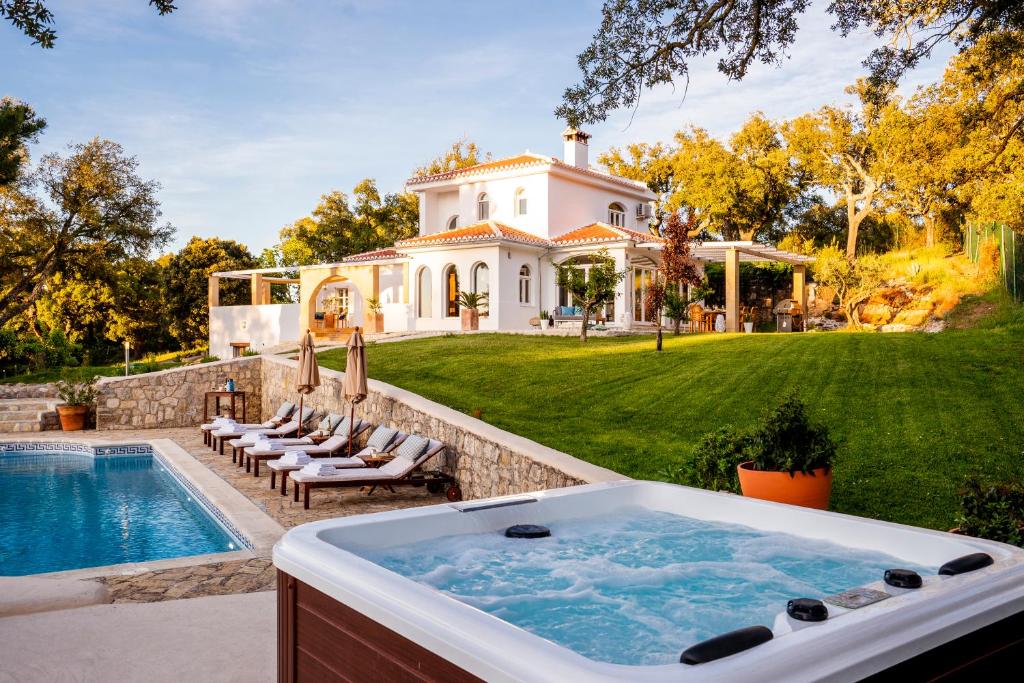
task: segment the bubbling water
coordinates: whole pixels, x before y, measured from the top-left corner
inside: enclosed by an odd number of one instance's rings
[[[619,664],[648,665],[678,662],[679,652],[698,641],[748,625],[770,625],[793,597],[817,598],[880,580],[885,569],[898,566],[929,571],[886,555],[780,533],[764,532],[740,525],[708,522],[635,507],[608,515],[547,523],[553,535],[545,539],[511,539],[498,532],[444,537],[398,547],[355,550],[362,557],[592,659]]]

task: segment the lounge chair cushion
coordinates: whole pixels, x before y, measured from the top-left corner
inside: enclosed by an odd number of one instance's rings
[[[311,407],[304,407],[301,416],[301,422],[304,424],[315,414],[315,409]]]
[[[429,443],[428,439],[415,435],[409,435],[398,448],[396,452],[396,456],[406,458],[415,463],[425,451]]]
[[[328,433],[332,433],[343,419],[341,415],[331,412],[326,415],[318,424],[317,429]]]
[[[347,439],[349,432],[349,428],[352,423],[349,416],[346,415],[339,421],[331,431],[332,435],[342,436]],[[357,427],[358,423],[354,426]]]
[[[399,430],[383,426],[379,426],[368,439],[366,446],[378,450],[384,450],[391,442]]]
[[[410,472],[415,468],[416,464],[413,460],[400,456],[396,457],[378,469],[378,472],[383,476],[380,478],[399,478],[404,476]]]
[[[295,404],[288,401],[284,401],[281,405],[277,412],[275,413],[275,417],[283,419],[288,418],[294,412],[296,408]]]

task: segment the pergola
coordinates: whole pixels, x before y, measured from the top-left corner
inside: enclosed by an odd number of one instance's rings
[[[731,332],[739,332],[740,271],[739,264],[743,262],[767,262],[774,261],[790,264],[793,268],[793,298],[798,301],[805,314],[807,309],[806,292],[806,265],[814,261],[813,257],[781,250],[769,245],[745,241],[707,241],[693,246],[692,252],[695,257],[705,261],[721,262],[725,264],[726,331]]]
[[[284,270],[273,268],[263,268],[233,271],[219,272],[212,273],[208,280],[208,303],[211,308],[219,306],[220,302],[219,282],[221,278],[230,279],[250,280],[251,286],[251,305],[262,305],[271,303],[271,295],[270,288],[272,284],[296,285],[300,283],[299,279],[284,277],[279,275]]]

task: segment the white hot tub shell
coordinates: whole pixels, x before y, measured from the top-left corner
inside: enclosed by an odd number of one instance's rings
[[[295,584],[309,587],[380,626],[469,674],[465,680],[550,682],[579,681],[854,681],[870,676],[1024,612],[1024,550],[1003,544],[895,524],[661,483],[622,481],[314,522],[292,529],[275,545],[273,560],[280,573],[279,591],[294,591]],[[514,524],[549,524],[555,521],[584,518],[637,506],[700,520],[745,525],[761,531],[786,533],[885,554],[922,566],[937,566],[971,553],[987,553],[994,561],[990,566],[954,576],[926,575],[920,589],[897,589],[880,581],[867,587],[891,593],[891,598],[854,610],[830,606],[828,620],[811,624],[794,622],[783,611],[772,626],[774,639],[743,652],[698,665],[627,666],[594,661],[360,557],[345,548],[388,547],[454,535],[501,531]],[[292,623],[282,606],[280,680],[295,680],[313,646],[303,643],[304,628],[293,621],[304,612],[291,607]],[[390,659],[416,648],[385,645],[378,654]],[[341,663],[334,670],[340,680],[348,680]],[[322,652],[316,665],[332,669]],[[367,643],[352,642],[351,648],[367,647]]]

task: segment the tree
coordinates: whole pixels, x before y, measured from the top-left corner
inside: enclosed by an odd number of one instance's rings
[[[847,211],[847,236],[846,253],[851,258],[856,258],[859,225],[875,210],[890,159],[891,143],[879,121],[899,105],[891,101],[881,106],[867,99],[865,83],[861,82],[847,90],[861,95],[860,109],[842,109],[832,106],[822,107],[818,112],[801,116],[784,125],[783,130],[789,152],[796,160],[801,170],[819,183],[844,199]]]
[[[689,212],[685,222],[678,212],[674,212],[669,217],[664,230],[664,239],[659,267],[651,285],[647,289],[645,302],[648,310],[652,311],[657,325],[657,351],[662,351],[662,314],[667,305],[671,303],[675,328],[675,334],[679,333],[680,308],[686,306],[679,290],[684,286],[699,283],[702,278],[691,252],[690,234],[694,231],[697,221],[694,212]]]
[[[68,156],[52,154],[43,157],[36,171],[21,187],[0,192],[0,243],[5,257],[0,265],[0,325],[23,313],[41,297],[51,277],[80,266],[83,261],[102,259],[112,262],[131,257],[144,257],[167,242],[174,230],[168,225],[157,226],[161,214],[156,196],[159,186],[155,181],[145,181],[136,174],[138,163],[134,157],[127,157],[118,143],[96,138],[88,143],[69,146]],[[31,195],[28,191],[38,188],[42,196]]]
[[[815,281],[834,290],[839,298],[841,307],[851,328],[861,328],[858,307],[872,295],[883,283],[883,269],[878,257],[870,254],[854,261],[842,252],[834,244],[819,251],[813,266]]]
[[[54,15],[48,8],[43,0],[0,0],[0,18],[6,19],[26,36],[32,39],[32,44],[37,44],[44,48],[52,48],[57,37],[56,32],[52,27],[54,22]],[[161,16],[173,12],[176,8],[172,0],[149,0],[149,5],[155,7]]]
[[[629,144],[624,150],[613,148],[598,157],[598,162],[614,175],[644,182],[657,197],[654,209],[654,218],[649,224],[649,231],[655,235],[660,235],[661,228],[667,216],[680,207],[672,204],[673,194],[677,189],[675,154],[676,150],[669,145],[659,142],[654,144],[640,143]]]
[[[577,57],[583,79],[566,90],[556,115],[575,127],[604,120],[617,108],[638,106],[644,89],[688,79],[690,60],[713,55],[719,57],[718,70],[730,80],[741,80],[754,62],[779,66],[797,35],[798,18],[810,4],[807,0],[604,0],[601,23],[590,45]],[[833,0],[827,7],[835,22],[832,28],[845,36],[864,26],[893,42],[873,52],[865,62],[871,71],[871,91],[882,93],[942,42],[951,41],[963,52],[989,34],[1024,27],[1024,5],[1008,0]]]
[[[213,272],[248,269],[256,266],[256,260],[245,246],[232,240],[193,237],[179,252],[161,258],[165,269],[163,297],[169,321],[169,332],[183,347],[188,348],[205,342],[209,337],[208,278]],[[237,305],[249,303],[251,294],[249,282],[240,280],[222,281],[220,292],[220,305]]]
[[[557,284],[568,292],[571,300],[583,310],[583,316],[580,339],[583,343],[587,341],[587,329],[590,318],[600,307],[614,300],[616,285],[625,277],[626,273],[617,271],[614,262],[609,256],[607,250],[601,250],[590,257],[590,267],[587,272],[572,265],[557,265]]]
[[[453,143],[448,150],[425,164],[415,169],[413,173],[413,177],[421,177],[443,173],[470,167],[491,159],[490,152],[482,155],[476,143],[465,137]]]
[[[30,106],[8,97],[2,97],[0,101],[0,187],[12,184],[18,179],[22,168],[28,160],[27,144],[36,141],[40,132],[46,127],[46,121],[38,116]]]

